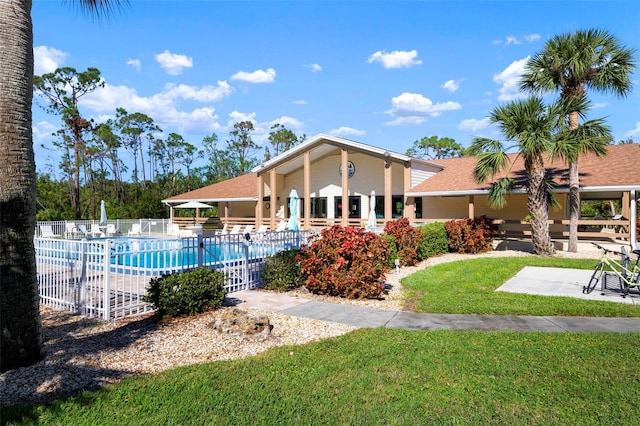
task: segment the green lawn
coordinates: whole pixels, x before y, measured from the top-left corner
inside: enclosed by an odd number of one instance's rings
[[[442,264],[423,270],[401,280],[405,290],[407,307],[417,312],[474,314],[527,315],[592,316],[623,317],[640,317],[640,305],[631,305],[601,301],[592,301],[566,297],[553,297],[511,293],[493,291],[526,266],[541,266],[580,269],[593,269],[598,261],[593,259],[542,258],[535,257],[507,257],[503,258],[479,258]]]
[[[640,413],[637,397],[640,392],[640,378],[635,355],[640,344],[640,334],[602,334],[424,331],[369,329],[354,332],[338,338],[299,347],[278,348],[248,359],[183,367],[152,376],[134,378],[96,392],[86,393],[45,406],[3,410],[3,419],[26,424],[93,425],[213,425],[406,424],[504,424],[548,425],[555,424],[637,424]]]
[[[211,425],[414,424],[458,425],[463,424],[537,425],[566,424],[639,424],[640,412],[640,376],[637,358],[640,334],[496,332],[464,331],[414,331],[383,329],[364,329],[333,339],[297,347],[277,348],[251,358],[178,368],[159,374],[133,378],[95,392],[87,392],[46,405],[5,407],[0,412],[3,424],[110,425]],[[445,264],[427,269],[403,280],[419,311],[543,315],[604,315],[639,316],[638,307],[604,302],[583,302],[576,299],[504,294],[496,294],[493,290],[525,265],[592,268],[594,260],[528,258],[485,258]]]

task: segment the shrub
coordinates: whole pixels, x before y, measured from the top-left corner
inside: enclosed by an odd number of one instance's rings
[[[396,220],[388,222],[385,226],[384,232],[394,237],[397,248],[397,255],[400,260],[400,266],[414,266],[418,261],[418,250],[422,238],[422,234],[420,230],[411,226],[410,221],[406,218],[401,218]]]
[[[394,268],[395,268],[395,260],[398,259],[397,248],[395,241],[395,239],[392,235],[384,234],[383,234],[379,236],[384,239],[389,245],[389,250],[390,248],[388,259],[388,263],[389,267]]]
[[[299,258],[301,262],[303,274],[307,277],[305,284],[312,293],[351,298],[379,298],[384,289],[381,279],[388,268],[389,246],[387,242],[372,232],[367,232],[361,228],[344,228],[338,225],[322,230],[322,234],[301,252]]]
[[[143,297],[144,301],[150,303],[164,316],[193,315],[207,310],[220,308],[227,293],[224,287],[224,275],[220,272],[213,269],[199,268],[193,270],[159,277],[151,279],[147,288],[147,294]]]
[[[301,267],[296,257],[300,251],[295,250],[287,250],[279,252],[265,260],[265,263],[261,273],[262,278],[263,288],[271,290],[287,291],[304,285],[304,277],[301,271]]]
[[[445,225],[447,233],[449,247],[449,251],[460,253],[479,253],[491,250],[492,240],[491,221],[483,215],[481,217],[473,219],[461,219],[449,221]]]
[[[435,255],[447,253],[449,249],[449,245],[444,222],[436,222],[432,223],[426,224],[419,228],[422,233],[422,237],[420,245],[418,249],[418,259],[423,260]]]

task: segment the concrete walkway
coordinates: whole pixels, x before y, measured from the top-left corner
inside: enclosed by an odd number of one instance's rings
[[[615,318],[485,315],[433,314],[389,311],[342,304],[315,301],[282,293],[269,292],[260,290],[248,290],[230,294],[229,299],[235,305],[274,311],[282,314],[336,322],[363,328],[382,327],[415,330],[434,330],[438,329],[461,330],[533,331],[556,332],[640,332],[640,318]],[[606,292],[603,296],[598,288],[588,295],[582,294],[582,286],[588,281],[591,271],[550,268],[525,267],[514,277],[495,291],[503,291],[554,296],[564,296],[594,300],[603,300],[619,303],[640,304],[640,295],[636,293],[624,298],[613,292]]]

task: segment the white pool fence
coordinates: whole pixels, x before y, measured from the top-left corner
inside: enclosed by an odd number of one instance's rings
[[[71,311],[82,315],[110,320],[152,311],[153,307],[142,300],[151,278],[204,266],[222,271],[225,276],[225,287],[229,293],[257,287],[261,285],[261,270],[266,258],[280,251],[301,247],[313,233],[306,231],[293,232],[270,232],[245,236],[241,234],[185,237],[181,238],[124,236],[116,237],[67,239],[36,237],[35,242],[38,280],[41,303],[56,309]]]

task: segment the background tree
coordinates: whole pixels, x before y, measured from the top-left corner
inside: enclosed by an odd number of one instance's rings
[[[604,30],[591,29],[556,35],[547,42],[543,50],[532,57],[526,65],[521,84],[521,89],[537,93],[559,91],[562,99],[580,99],[586,96],[588,89],[624,96],[630,93],[632,86],[630,76],[636,66],[634,50],[626,48],[615,36]],[[577,139],[575,147],[564,150],[563,158],[568,162],[570,183],[569,196],[570,234],[568,251],[577,252],[577,234],[580,215],[579,172],[578,161],[579,155],[590,151],[601,156],[606,152],[602,144],[584,144]],[[568,115],[569,130],[575,130],[579,124],[579,111],[571,111]]]
[[[303,142],[306,138],[306,133],[299,137],[291,130],[287,129],[284,125],[276,122],[271,128],[268,139],[271,146],[271,150],[269,147],[265,147],[265,160],[268,160],[278,155]]]
[[[81,179],[81,171],[86,162],[85,144],[84,135],[91,131],[91,122],[82,116],[78,108],[79,98],[105,85],[101,79],[99,70],[95,68],[89,68],[84,72],[77,72],[73,67],[57,68],[54,72],[34,77],[34,85],[37,92],[50,103],[44,108],[49,112],[60,116],[63,123],[63,129],[58,133],[61,137],[59,144],[64,150],[64,160],[69,174],[71,186],[71,203],[74,208],[75,219],[81,219],[80,193]]]
[[[474,177],[478,183],[482,183],[500,174],[505,176],[492,183],[489,194],[489,204],[499,209],[506,204],[505,195],[517,185],[526,187],[528,197],[527,206],[531,217],[532,241],[534,252],[540,255],[552,255],[555,250],[550,238],[548,219],[548,208],[551,200],[548,181],[545,170],[543,156],[551,150],[559,113],[557,107],[546,107],[540,98],[528,98],[530,99],[515,101],[495,108],[489,115],[491,123],[497,124],[506,142],[514,144],[506,147],[501,141],[477,137],[472,141],[471,150],[478,158],[474,171]],[[509,168],[513,165],[508,161],[507,150],[518,149],[518,155],[523,158],[527,178],[519,182],[508,176]]]
[[[154,139],[154,134],[162,131],[154,122],[152,118],[145,114],[137,112],[129,114],[124,108],[117,108],[116,113],[116,125],[121,135],[122,145],[131,155],[133,159],[133,172],[132,176],[134,183],[139,183],[138,166],[138,158],[139,158],[142,171],[142,188],[146,188],[146,178],[145,159],[144,155],[145,149],[145,142],[147,142],[147,151],[151,150]]]
[[[227,142],[227,154],[230,161],[229,163],[231,170],[231,177],[235,177],[247,173],[259,163],[255,157],[259,147],[253,140],[250,134],[254,129],[252,122],[248,121],[234,123],[234,130],[230,132],[230,136]]]
[[[33,59],[33,35],[30,0],[5,0],[0,3],[0,51],[4,57],[0,64],[0,173],[0,294],[0,372],[37,362],[43,357],[34,243],[36,204],[36,174],[32,135]],[[112,2],[105,0],[86,0],[79,2],[92,12],[109,12]]]
[[[432,136],[430,137],[424,137],[419,140],[414,141],[413,146],[406,151],[406,155],[416,158],[425,159],[438,159],[465,156],[466,150],[452,138],[440,138],[436,136]]]

